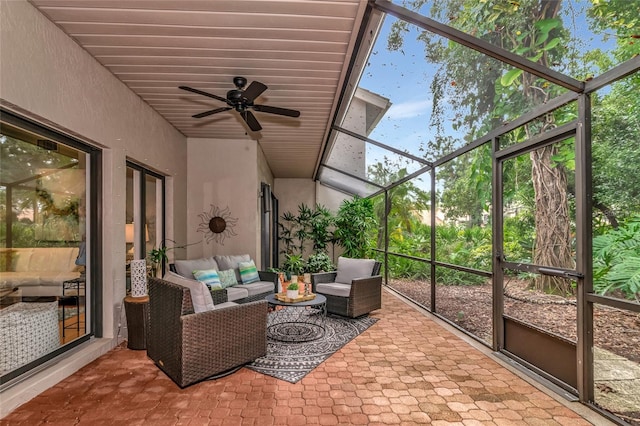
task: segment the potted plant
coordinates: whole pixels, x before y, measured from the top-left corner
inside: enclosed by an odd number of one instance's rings
[[[329,272],[335,270],[333,263],[330,257],[327,253],[323,252],[316,252],[309,257],[306,264],[305,271],[309,273]]]
[[[149,261],[151,268],[151,276],[154,277],[157,275],[157,271],[162,269],[164,265],[168,260],[168,251],[172,249],[176,249],[185,248],[191,245],[197,244],[201,241],[193,243],[177,246],[169,247],[165,245],[165,241],[176,242],[167,238],[160,246],[149,251],[148,256]]]
[[[296,277],[304,272],[304,268],[305,264],[302,255],[298,254],[285,254],[285,260],[283,264],[283,268],[290,276],[293,282],[294,278],[292,277],[296,276]]]
[[[149,252],[148,257],[150,262],[151,270],[151,277],[157,277],[157,271],[159,267],[164,264],[164,262],[168,261],[168,257],[167,253],[169,248],[163,245],[153,249]]]
[[[299,286],[297,282],[293,282],[288,285],[286,295],[287,293],[287,298],[294,299],[298,297],[299,290]]]

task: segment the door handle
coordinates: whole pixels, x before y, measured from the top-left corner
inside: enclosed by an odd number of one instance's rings
[[[538,268],[538,273],[545,275],[558,276],[570,279],[580,279],[584,277],[584,275],[580,273],[573,271],[568,271],[560,269],[542,267]]]

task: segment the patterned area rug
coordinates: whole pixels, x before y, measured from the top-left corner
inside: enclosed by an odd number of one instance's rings
[[[364,316],[356,319],[345,318],[329,314],[326,319],[324,336],[316,340],[302,343],[296,343],[282,342],[268,339],[266,356],[258,359],[246,367],[258,372],[292,383],[296,383],[347,343],[373,325],[378,319]]]

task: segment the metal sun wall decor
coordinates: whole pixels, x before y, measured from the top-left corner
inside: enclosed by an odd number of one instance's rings
[[[238,235],[233,231],[237,223],[238,219],[231,216],[229,208],[222,209],[212,204],[209,212],[204,212],[198,215],[202,221],[198,227],[197,231],[204,233],[204,237],[208,245],[212,240],[223,246],[225,239]]]

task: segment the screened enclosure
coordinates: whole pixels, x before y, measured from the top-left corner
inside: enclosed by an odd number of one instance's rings
[[[617,422],[640,424],[640,179],[637,167],[640,162],[640,3],[636,1],[492,1],[456,0],[442,2],[372,1],[361,34],[359,50],[316,177],[324,185],[373,200],[378,221],[374,256],[382,261],[386,287],[418,303],[505,357],[529,369],[570,399],[578,399]]]

